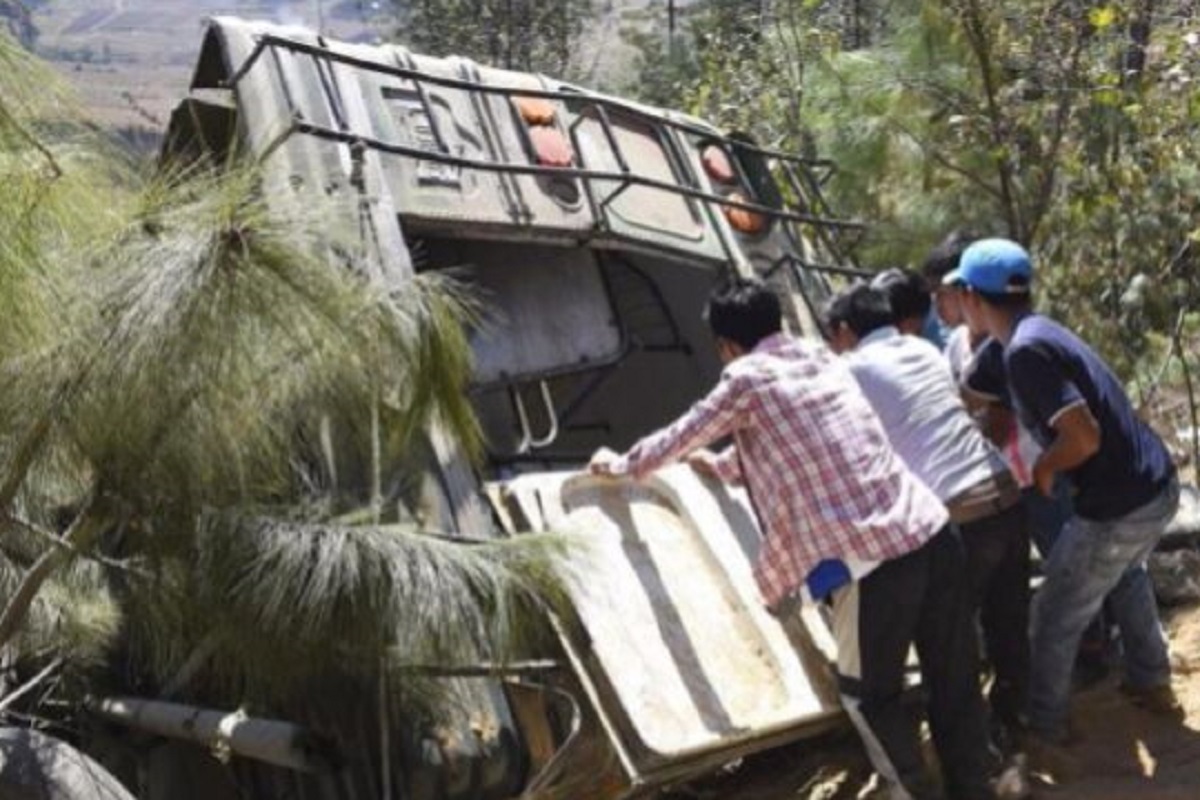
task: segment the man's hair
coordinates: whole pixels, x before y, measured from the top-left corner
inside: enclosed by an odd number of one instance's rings
[[[871,286],[885,294],[893,315],[893,322],[909,319],[923,319],[929,314],[932,304],[928,285],[922,276],[910,270],[893,268],[878,274],[871,282]]]
[[[1027,292],[1006,294],[979,291],[974,289],[968,288],[970,292],[978,296],[988,305],[1009,310],[1020,310],[1032,306],[1032,296]]]
[[[929,252],[922,266],[922,274],[933,287],[939,286],[945,275],[958,267],[962,252],[980,237],[973,232],[959,229],[953,231]]]
[[[826,305],[823,320],[829,333],[835,331],[841,324],[845,324],[860,338],[880,328],[894,324],[894,318],[887,296],[883,291],[864,282],[859,281],[844,289],[833,297]]]
[[[732,341],[746,350],[751,350],[762,340],[782,330],[782,314],[780,301],[776,294],[761,280],[733,277],[717,285],[711,293],[705,312],[705,317],[714,335]]]

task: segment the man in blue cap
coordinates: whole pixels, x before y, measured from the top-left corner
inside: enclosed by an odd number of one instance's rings
[[[1065,475],[1074,489],[1074,514],[1068,521],[1045,566],[1046,578],[1035,602],[1031,635],[1033,670],[1030,697],[1031,750],[1068,744],[1068,712],[1072,666],[1082,633],[1107,596],[1124,644],[1125,677],[1122,688],[1135,703],[1151,710],[1179,716],[1182,712],[1171,688],[1168,652],[1145,562],[1178,507],[1179,489],[1175,468],[1161,439],[1137,416],[1120,382],[1097,353],[1070,330],[1031,309],[1032,270],[1029,255],[1019,244],[1003,239],[984,239],[973,244],[962,254],[957,277],[967,289],[963,297],[963,312],[1003,344],[1004,367],[1015,410],[1044,448],[1032,468],[1034,486],[1049,496],[1057,474]]]

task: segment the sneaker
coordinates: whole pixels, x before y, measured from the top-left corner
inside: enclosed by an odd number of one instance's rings
[[[1056,783],[1066,783],[1078,778],[1082,771],[1080,761],[1069,749],[1065,742],[1056,741],[1045,737],[1035,732],[1028,732],[1022,743],[1022,749],[1027,759],[1028,772],[1051,778]]]
[[[1186,711],[1169,683],[1151,687],[1142,688],[1123,683],[1118,688],[1130,701],[1135,706],[1154,714],[1183,722],[1186,716]]]
[[[1027,755],[1018,753],[1002,769],[998,775],[990,781],[993,796],[998,800],[1025,800],[1033,795],[1028,772]]]

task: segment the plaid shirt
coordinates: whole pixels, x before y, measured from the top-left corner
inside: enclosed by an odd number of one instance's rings
[[[911,474],[891,448],[881,424],[845,364],[819,343],[778,334],[760,342],[756,349],[728,364],[717,386],[674,423],[638,442],[611,467],[614,473],[641,476],[732,433],[736,445],[718,461],[718,472],[729,482],[745,481],[766,536],[754,572],[767,605],[773,608],[800,588],[809,571],[823,559],[889,560],[916,549],[948,523],[947,511],[933,493]]]

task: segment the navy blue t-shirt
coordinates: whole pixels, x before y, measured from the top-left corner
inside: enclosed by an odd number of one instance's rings
[[[1022,422],[1045,447],[1056,437],[1051,423],[1065,410],[1083,401],[1099,424],[1101,438],[1099,451],[1067,475],[1077,490],[1073,501],[1079,516],[1097,521],[1118,518],[1153,500],[1168,484],[1176,472],[1162,440],[1136,414],[1123,388],[1105,362],[1075,334],[1044,316],[1031,314],[1020,319],[1002,357],[1013,406]]]
[[[968,361],[961,379],[962,385],[976,394],[990,401],[1002,404],[1007,408],[1012,409],[1012,402],[1007,381],[1004,362],[1004,346],[995,338],[989,338],[979,345]]]

